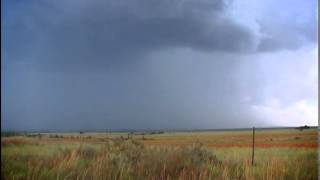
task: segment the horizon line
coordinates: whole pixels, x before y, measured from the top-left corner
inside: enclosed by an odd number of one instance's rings
[[[144,128],[140,129],[134,128],[127,128],[97,129],[88,129],[58,130],[2,130],[1,128],[1,133],[58,133],[79,132],[95,132],[99,133],[106,132],[104,133],[119,132],[150,132],[154,131],[175,132],[184,132],[195,131],[193,132],[200,131],[213,131],[244,130],[248,130],[253,128],[258,129],[292,129],[306,126],[312,128],[318,128],[318,125],[310,125],[312,126],[306,125],[302,125],[300,126],[259,126],[232,128],[161,128],[157,129],[153,128]]]

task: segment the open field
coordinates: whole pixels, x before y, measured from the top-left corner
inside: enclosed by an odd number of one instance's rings
[[[178,132],[168,132],[157,134],[102,133],[46,133],[23,136],[1,137],[1,161],[2,179],[317,179],[318,173],[317,159],[318,133],[317,128],[301,130],[294,129],[256,130],[255,163],[251,166],[252,138],[252,132],[247,130],[239,131]]]

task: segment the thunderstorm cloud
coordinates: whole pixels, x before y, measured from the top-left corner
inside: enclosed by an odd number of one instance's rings
[[[317,1],[294,0],[259,2],[248,0],[101,0],[38,1],[6,0],[2,2],[2,31],[1,102],[2,130],[36,130],[153,129],[233,128],[257,126],[291,126],[308,124],[317,125],[317,52]]]

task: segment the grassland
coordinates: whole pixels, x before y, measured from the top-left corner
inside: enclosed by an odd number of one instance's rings
[[[299,130],[293,129],[257,130],[256,139],[255,164],[251,164],[252,131],[219,131],[197,132],[167,132],[162,134],[136,135],[125,133],[62,133],[58,134],[52,133],[41,134],[30,137],[23,136],[3,137],[1,141],[1,179],[8,179],[317,179],[318,175],[317,157],[318,133],[317,129]]]

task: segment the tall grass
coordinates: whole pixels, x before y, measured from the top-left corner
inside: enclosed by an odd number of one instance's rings
[[[118,139],[106,141],[104,144],[96,145],[82,143],[78,145],[59,144],[61,145],[39,144],[23,143],[24,141],[13,141],[16,143],[8,143],[2,146],[1,163],[1,179],[317,179],[317,151],[313,149],[312,150],[270,149],[257,149],[257,160],[254,166],[251,165],[250,152],[249,150],[238,148],[220,149],[215,151],[208,150],[199,143],[194,144],[190,146],[172,147],[146,146],[137,141],[131,140],[122,140]]]

